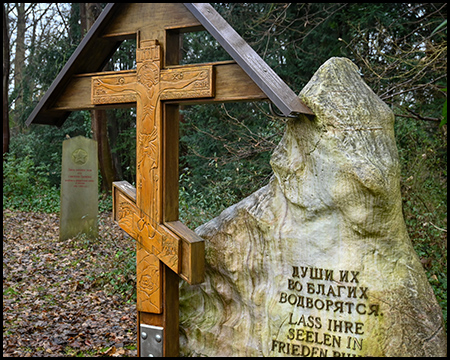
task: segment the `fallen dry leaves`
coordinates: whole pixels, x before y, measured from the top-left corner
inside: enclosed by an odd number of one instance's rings
[[[99,236],[97,240],[88,240],[82,236],[64,241],[59,241],[59,222],[57,214],[50,214],[15,212],[4,209],[3,214],[3,356],[136,356],[136,314],[133,290],[124,292],[123,289],[134,289],[135,281],[134,271],[120,271],[122,264],[133,264],[132,254],[135,248],[135,243],[112,222],[110,214],[102,214],[99,223]]]

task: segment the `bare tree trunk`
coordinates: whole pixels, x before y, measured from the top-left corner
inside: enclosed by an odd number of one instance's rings
[[[9,47],[8,26],[8,20],[6,14],[5,4],[3,4],[3,155],[9,151],[10,136],[9,125],[9,117],[8,94],[9,72],[10,70],[10,51]]]
[[[80,18],[81,30],[81,36],[83,37],[85,36],[88,29],[86,16],[86,12],[87,6],[90,4],[84,3],[79,3]]]
[[[119,126],[116,114],[114,110],[108,110],[107,113],[107,118],[108,138],[110,142],[110,146],[113,148],[117,148],[118,139],[119,135]],[[112,161],[115,172],[115,179],[123,179],[123,174],[121,162],[120,158],[120,154],[117,152],[111,152]]]
[[[23,73],[25,61],[25,40],[26,20],[25,3],[17,3],[17,33],[15,53],[14,66],[14,87],[17,91],[17,96],[15,100],[15,107],[18,119],[20,111],[23,107]],[[20,125],[17,119],[14,119],[16,124],[14,125],[20,126]]]
[[[107,133],[107,112],[104,110],[91,110],[92,121],[93,137],[97,142],[98,146],[98,159],[100,167],[102,178],[102,190],[107,193],[111,192],[112,186],[115,176],[109,143]]]
[[[93,139],[97,141],[98,147],[98,156],[99,166],[102,178],[101,186],[103,191],[108,193],[111,192],[112,187],[112,183],[115,179],[115,174],[108,137],[107,126],[107,114],[105,110],[91,110],[91,128],[93,132]],[[82,28],[82,32],[86,33],[93,24],[101,11],[101,7],[99,3],[84,3],[80,5],[81,24],[85,23],[86,29]]]

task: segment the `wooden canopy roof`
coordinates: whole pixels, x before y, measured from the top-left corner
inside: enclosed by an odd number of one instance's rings
[[[282,112],[286,116],[297,113],[312,114],[311,110],[306,107],[295,94],[264,61],[220,15],[209,3],[173,3],[155,4],[114,3],[107,5],[31,114],[25,124],[47,124],[61,126],[71,111],[82,109],[59,105],[61,95],[70,96],[69,84],[73,84],[77,77],[87,74],[101,71],[123,40],[139,37],[143,39],[155,39],[165,46],[166,60],[165,65],[177,65],[178,48],[173,48],[171,39],[175,39],[179,33],[206,29],[223,47],[266,97],[276,105]],[[90,91],[80,85],[72,91]],[[172,42],[178,47],[180,43]]]

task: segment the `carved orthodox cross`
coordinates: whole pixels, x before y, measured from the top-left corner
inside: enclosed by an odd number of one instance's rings
[[[92,103],[96,105],[128,103],[136,102],[137,171],[136,176],[137,190],[125,181],[114,183],[113,204],[113,216],[121,228],[137,241],[137,298],[138,324],[148,324],[164,328],[162,337],[157,338],[163,343],[163,356],[178,355],[178,279],[177,274],[191,284],[203,282],[204,264],[204,245],[202,239],[177,220],[178,214],[178,187],[172,185],[179,180],[170,178],[171,172],[177,175],[178,157],[178,120],[173,106],[165,105],[161,100],[171,100],[210,97],[214,96],[213,77],[213,69],[212,65],[200,66],[183,66],[167,69],[161,69],[162,52],[157,41],[142,41],[136,53],[137,67],[136,72],[116,72],[92,77]],[[138,347],[142,349],[140,332]]]

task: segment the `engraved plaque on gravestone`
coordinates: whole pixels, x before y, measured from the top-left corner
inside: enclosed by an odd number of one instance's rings
[[[97,218],[98,214],[98,171],[97,144],[95,140],[89,139],[82,136],[77,137],[63,141],[61,185],[60,234],[60,240],[64,240],[84,233],[89,238],[97,238],[98,230]]]

